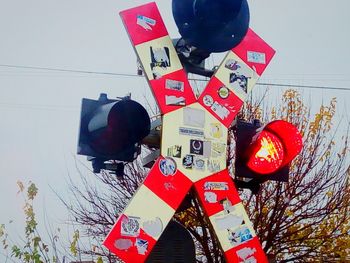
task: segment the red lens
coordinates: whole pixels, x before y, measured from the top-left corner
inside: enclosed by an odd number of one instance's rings
[[[282,166],[283,166],[289,163],[299,154],[303,147],[302,137],[300,133],[296,127],[292,124],[288,122],[281,120],[278,120],[268,123],[264,129],[271,132],[279,138],[283,142],[284,150],[284,158]]]
[[[272,133],[267,131],[263,130],[259,135],[257,139],[252,146],[252,151],[250,151],[248,160],[247,165],[251,170],[257,173],[263,174],[267,174],[272,173],[278,170],[281,166],[283,162],[284,156],[284,150],[283,145],[280,139]]]

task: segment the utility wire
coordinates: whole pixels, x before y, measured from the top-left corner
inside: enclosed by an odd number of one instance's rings
[[[277,86],[282,87],[299,88],[317,89],[322,89],[337,90],[350,91],[350,88],[340,87],[322,86],[303,85],[301,85],[286,84],[270,83],[259,83],[259,82],[255,84],[257,85],[266,86]]]
[[[18,65],[14,65],[0,64],[0,67],[13,68],[29,69],[40,70],[52,71],[61,72],[79,73],[88,74],[107,75],[121,76],[132,77],[139,76],[135,74],[119,73],[108,72],[88,71],[83,70],[67,69],[58,68],[44,67],[26,66]]]
[[[60,72],[80,73],[84,74],[107,75],[115,76],[132,77],[143,77],[141,76],[136,74],[124,73],[108,72],[96,71],[91,71],[71,69],[56,68],[48,67],[44,67],[28,66],[18,65],[0,64],[0,67],[13,68],[41,70]],[[350,88],[340,87],[325,86],[309,85],[286,84],[278,83],[265,83],[259,82],[255,85],[266,86],[283,87],[296,88],[319,89],[337,90],[350,91]],[[201,81],[208,81],[208,79],[189,78],[191,79],[188,80]]]

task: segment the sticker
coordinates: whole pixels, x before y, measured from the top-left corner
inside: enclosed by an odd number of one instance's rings
[[[183,114],[184,125],[189,126],[204,128],[205,124],[205,111],[203,110],[186,107],[186,108],[183,109]]]
[[[231,201],[229,199],[225,198],[225,199],[220,201],[220,202],[222,205],[224,210],[227,214],[231,213],[235,211],[235,207],[233,206]]]
[[[134,217],[130,216],[128,217],[126,216],[122,219],[121,224],[121,235],[126,236],[136,237],[139,236],[140,232],[140,222],[139,224],[140,218],[138,217]]]
[[[151,61],[150,66],[153,73],[153,77],[156,79],[158,79],[161,75],[155,70],[159,68],[164,69],[171,66],[170,55],[169,51],[170,52],[168,47],[158,48],[156,48],[150,47]]]
[[[182,106],[186,105],[185,98],[183,97],[179,97],[172,95],[166,95],[165,98],[165,104],[168,105]]]
[[[171,66],[170,59],[170,52],[168,47],[158,48],[156,48],[150,47],[151,59],[151,64],[150,64],[152,71],[155,67],[166,68]]]
[[[220,171],[220,162],[217,160],[208,160],[207,162],[208,170],[213,173]]]
[[[219,104],[216,100],[212,106],[211,105],[211,110],[219,116],[219,118],[223,120],[228,117],[228,116],[230,112],[227,108],[220,104]]]
[[[211,142],[209,141],[204,141],[203,146],[203,157],[208,158],[211,156]]]
[[[137,247],[138,254],[143,255],[145,255],[147,251],[148,247],[148,241],[146,240],[142,240],[144,239],[137,238],[135,243],[136,249]]]
[[[177,91],[184,92],[184,82],[175,80],[167,79],[166,78],[165,85],[166,89],[174,90]]]
[[[132,248],[133,244],[131,240],[129,239],[120,239],[116,240],[114,244],[115,248],[119,249],[120,250],[128,250],[131,246]]]
[[[237,63],[239,62],[233,59],[228,59],[225,63],[225,68],[230,69],[228,70],[236,71],[240,68],[242,67]]]
[[[183,159],[183,166],[187,169],[192,169],[194,158],[194,156],[192,155],[186,155]]]
[[[137,18],[137,25],[141,26],[142,27],[147,31],[152,30],[153,28],[156,24],[156,20],[146,17],[147,16],[138,15]]]
[[[213,98],[211,97],[213,96],[207,95],[206,94],[203,98],[203,104],[208,107],[212,106],[212,105],[214,102]]]
[[[181,154],[182,146],[176,145],[174,146],[173,146],[167,149],[167,156],[178,158],[181,158]]]
[[[179,129],[179,133],[182,135],[191,136],[200,137],[204,137],[204,131],[202,130],[190,128],[180,127]]]
[[[203,155],[203,141],[199,140],[192,140],[191,138],[190,143],[190,153],[199,155]]]
[[[193,165],[196,170],[203,171],[205,170],[205,162],[204,160],[199,158],[195,156],[194,159],[194,165]]]
[[[229,214],[224,217],[219,218],[215,218],[215,222],[219,230],[232,229],[241,226],[244,221],[243,218],[236,215],[230,214]]]
[[[206,202],[211,203],[217,203],[217,195],[213,192],[204,192],[204,197]]]
[[[229,95],[229,89],[226,87],[224,86],[218,89],[218,93],[219,97],[223,99],[227,99]]]
[[[236,246],[253,238],[253,236],[251,233],[251,232],[248,227],[244,226],[242,227],[241,227],[236,231],[234,232],[230,230],[228,231],[229,235],[228,238],[231,244],[231,245]]]
[[[219,123],[211,123],[210,126],[210,136],[217,139],[220,139],[223,135],[222,125]]]
[[[161,160],[160,160],[159,164],[159,168],[161,172],[164,176],[173,176],[176,172],[176,165],[175,161],[171,158],[166,158]]]
[[[250,51],[248,51],[247,54],[247,58],[248,62],[256,63],[261,64],[266,64],[266,57],[265,53],[256,52]]]
[[[219,190],[224,191],[229,190],[229,187],[227,182],[205,182],[204,186],[204,190]]]
[[[256,258],[255,257],[251,257],[243,261],[238,262],[240,263],[257,263],[258,262]]]
[[[245,93],[247,93],[248,83],[248,77],[234,73],[231,73],[230,76],[229,82],[231,85],[231,87],[236,88],[234,87],[242,89]]]
[[[220,143],[214,143],[213,141],[212,146],[212,152],[211,154],[213,158],[219,157],[220,156],[225,153],[226,149],[226,144]]]
[[[143,229],[145,232],[147,234],[152,237],[156,238],[160,236],[163,230],[163,224],[160,218],[158,217],[156,217],[155,220],[152,221],[152,220],[144,222],[143,225]]]
[[[257,251],[255,248],[245,247],[241,249],[236,252],[237,256],[241,259],[245,261],[243,262],[247,262],[244,260],[246,260],[250,257],[254,255]]]

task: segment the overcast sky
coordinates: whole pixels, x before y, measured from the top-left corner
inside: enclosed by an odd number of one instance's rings
[[[130,91],[134,99],[144,103],[143,96],[151,96],[146,81],[141,77],[122,77],[106,75],[60,72],[6,67],[2,65],[45,67],[99,72],[136,73],[136,60],[134,52],[118,15],[119,11],[142,4],[149,1],[102,0],[0,0],[0,74],[0,223],[4,223],[13,218],[15,227],[21,225],[22,200],[17,194],[16,180],[21,180],[25,182],[32,181],[38,185],[40,193],[38,201],[38,206],[47,205],[46,212],[53,221],[63,221],[65,217],[62,207],[50,189],[49,184],[60,193],[65,194],[67,186],[65,181],[69,172],[72,177],[77,176],[74,164],[78,132],[81,97],[96,98],[103,91],[111,97],[123,96]],[[349,14],[350,4],[349,0],[327,1],[323,0],[250,0],[251,27],[277,51],[276,56],[259,82],[350,88],[350,38],[349,34],[350,18]],[[349,106],[345,106],[350,98],[350,91],[318,89],[299,89],[307,97],[311,97],[313,106],[317,106],[323,101],[327,102],[332,97],[337,97],[340,113],[348,112]],[[172,17],[170,0],[158,0],[157,2],[171,37],[178,37],[178,32]],[[217,56],[211,61],[218,62],[221,56]],[[37,206],[40,217],[43,212]],[[255,89],[266,89],[262,85]]]

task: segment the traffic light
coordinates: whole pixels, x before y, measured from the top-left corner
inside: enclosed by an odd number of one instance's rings
[[[248,188],[254,191],[258,190],[260,183],[269,180],[284,182],[288,182],[289,172],[289,164],[299,153],[303,146],[302,137],[297,128],[290,123],[282,120],[277,120],[269,123],[262,128],[260,122],[256,119],[252,124],[238,119],[236,129],[236,149],[235,172],[236,178],[252,178],[252,180],[237,180],[237,187]]]
[[[238,45],[244,38],[248,32],[250,16],[247,0],[172,0],[172,6],[173,16],[179,31],[181,38],[174,40],[174,45],[181,62],[187,73],[191,73],[207,77],[211,77],[214,73],[216,69],[206,69],[204,61],[214,52],[224,52],[230,50]]]
[[[240,43],[248,31],[250,17],[248,4],[246,0],[173,0],[172,5],[173,15],[180,34],[187,44],[207,52],[223,52],[231,49]]]
[[[108,99],[106,94],[101,94],[99,100],[86,99],[85,97],[82,102],[79,137],[78,144],[78,154],[89,156],[93,164],[94,171],[98,173],[100,169],[106,169],[105,161],[112,160],[116,160],[124,162],[130,162],[134,160],[140,152],[140,141],[150,133],[150,119],[146,110],[138,103],[130,99],[130,97],[126,97],[115,100]],[[117,164],[117,171],[122,170]]]

